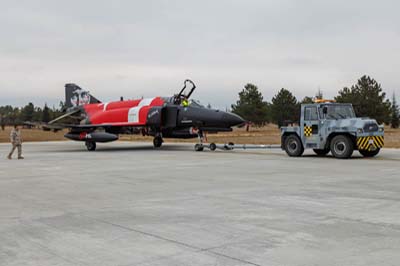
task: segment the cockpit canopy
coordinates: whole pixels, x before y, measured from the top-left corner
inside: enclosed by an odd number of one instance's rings
[[[193,107],[202,108],[206,108],[205,106],[200,103],[200,101],[193,99],[192,99],[188,102],[190,102],[189,105]]]

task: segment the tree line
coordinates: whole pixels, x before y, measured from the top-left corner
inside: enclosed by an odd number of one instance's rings
[[[264,100],[263,96],[256,85],[248,83],[239,94],[239,98],[237,102],[231,106],[233,112],[239,115],[256,126],[262,126],[267,123],[272,123],[276,124],[280,127],[292,123],[298,123],[300,116],[300,105],[304,103],[314,103],[314,98],[323,99],[323,93],[319,90],[314,97],[306,97],[299,101],[290,90],[284,88],[280,89],[270,102]],[[371,77],[364,75],[355,84],[350,87],[345,87],[339,91],[334,100],[339,103],[350,103],[353,105],[355,112],[358,117],[368,117],[376,119],[380,124],[384,123],[394,128],[398,128],[400,123],[400,111],[394,94],[391,102],[386,98],[386,94],[379,83]]]
[[[232,112],[239,115],[256,126],[261,126],[267,123],[272,123],[276,124],[280,127],[289,123],[293,123],[298,122],[300,115],[300,105],[303,103],[314,103],[314,98],[323,99],[323,93],[319,90],[314,97],[306,97],[299,101],[288,89],[282,88],[273,97],[271,102],[265,101],[262,94],[256,85],[250,83],[245,85],[243,90],[239,92],[239,98],[237,102],[231,106]],[[355,84],[350,87],[345,87],[338,91],[335,101],[341,103],[352,103],[357,116],[362,117],[370,117],[375,119],[380,123],[390,124],[394,128],[398,128],[400,124],[400,111],[394,94],[391,101],[386,99],[386,95],[381,86],[377,81],[368,76],[363,76]],[[42,122],[46,123],[63,114],[64,107],[64,103],[60,101],[59,108],[53,107],[49,108],[46,103],[44,107],[35,106],[32,102],[21,108],[13,107],[9,105],[5,106],[0,106],[0,124],[3,129],[6,125],[21,124],[26,121],[35,122]]]
[[[10,106],[12,105],[0,106],[0,125],[4,131],[4,126],[18,124],[22,124],[27,121],[31,122],[46,123],[59,116],[63,114],[64,105],[61,101],[58,108],[55,107],[49,108],[46,103],[43,107],[36,106],[32,103],[29,103],[25,106],[21,108]]]

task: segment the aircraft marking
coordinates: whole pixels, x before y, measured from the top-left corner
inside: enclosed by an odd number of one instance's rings
[[[128,112],[128,122],[131,123],[139,123],[139,113],[140,111],[143,107],[151,105],[152,101],[156,98],[144,98],[146,99],[142,99],[138,105],[138,106],[130,108]]]

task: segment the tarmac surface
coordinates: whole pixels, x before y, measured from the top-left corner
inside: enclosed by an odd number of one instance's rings
[[[81,142],[49,142],[45,143],[27,143],[23,145],[25,160],[9,160],[5,158],[11,145],[0,144],[0,211],[0,265],[120,265],[162,266],[215,265],[341,265],[400,265],[400,150],[385,149],[376,159],[355,158],[348,160],[317,157],[311,154],[300,158],[289,158],[281,150],[194,152],[191,144],[168,144],[159,150],[153,150],[151,144],[122,142],[99,145],[96,152],[87,152]]]

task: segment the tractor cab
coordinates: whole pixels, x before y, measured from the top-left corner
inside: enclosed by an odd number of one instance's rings
[[[364,157],[371,157],[377,155],[384,144],[384,127],[379,125],[374,119],[356,117],[355,113],[351,104],[347,103],[338,103],[328,100],[319,100],[314,103],[301,105],[301,114],[299,127],[281,127],[282,147],[290,156],[301,156],[305,149],[313,149],[316,154],[322,156],[331,152],[335,158],[350,158],[354,150],[358,150]]]

